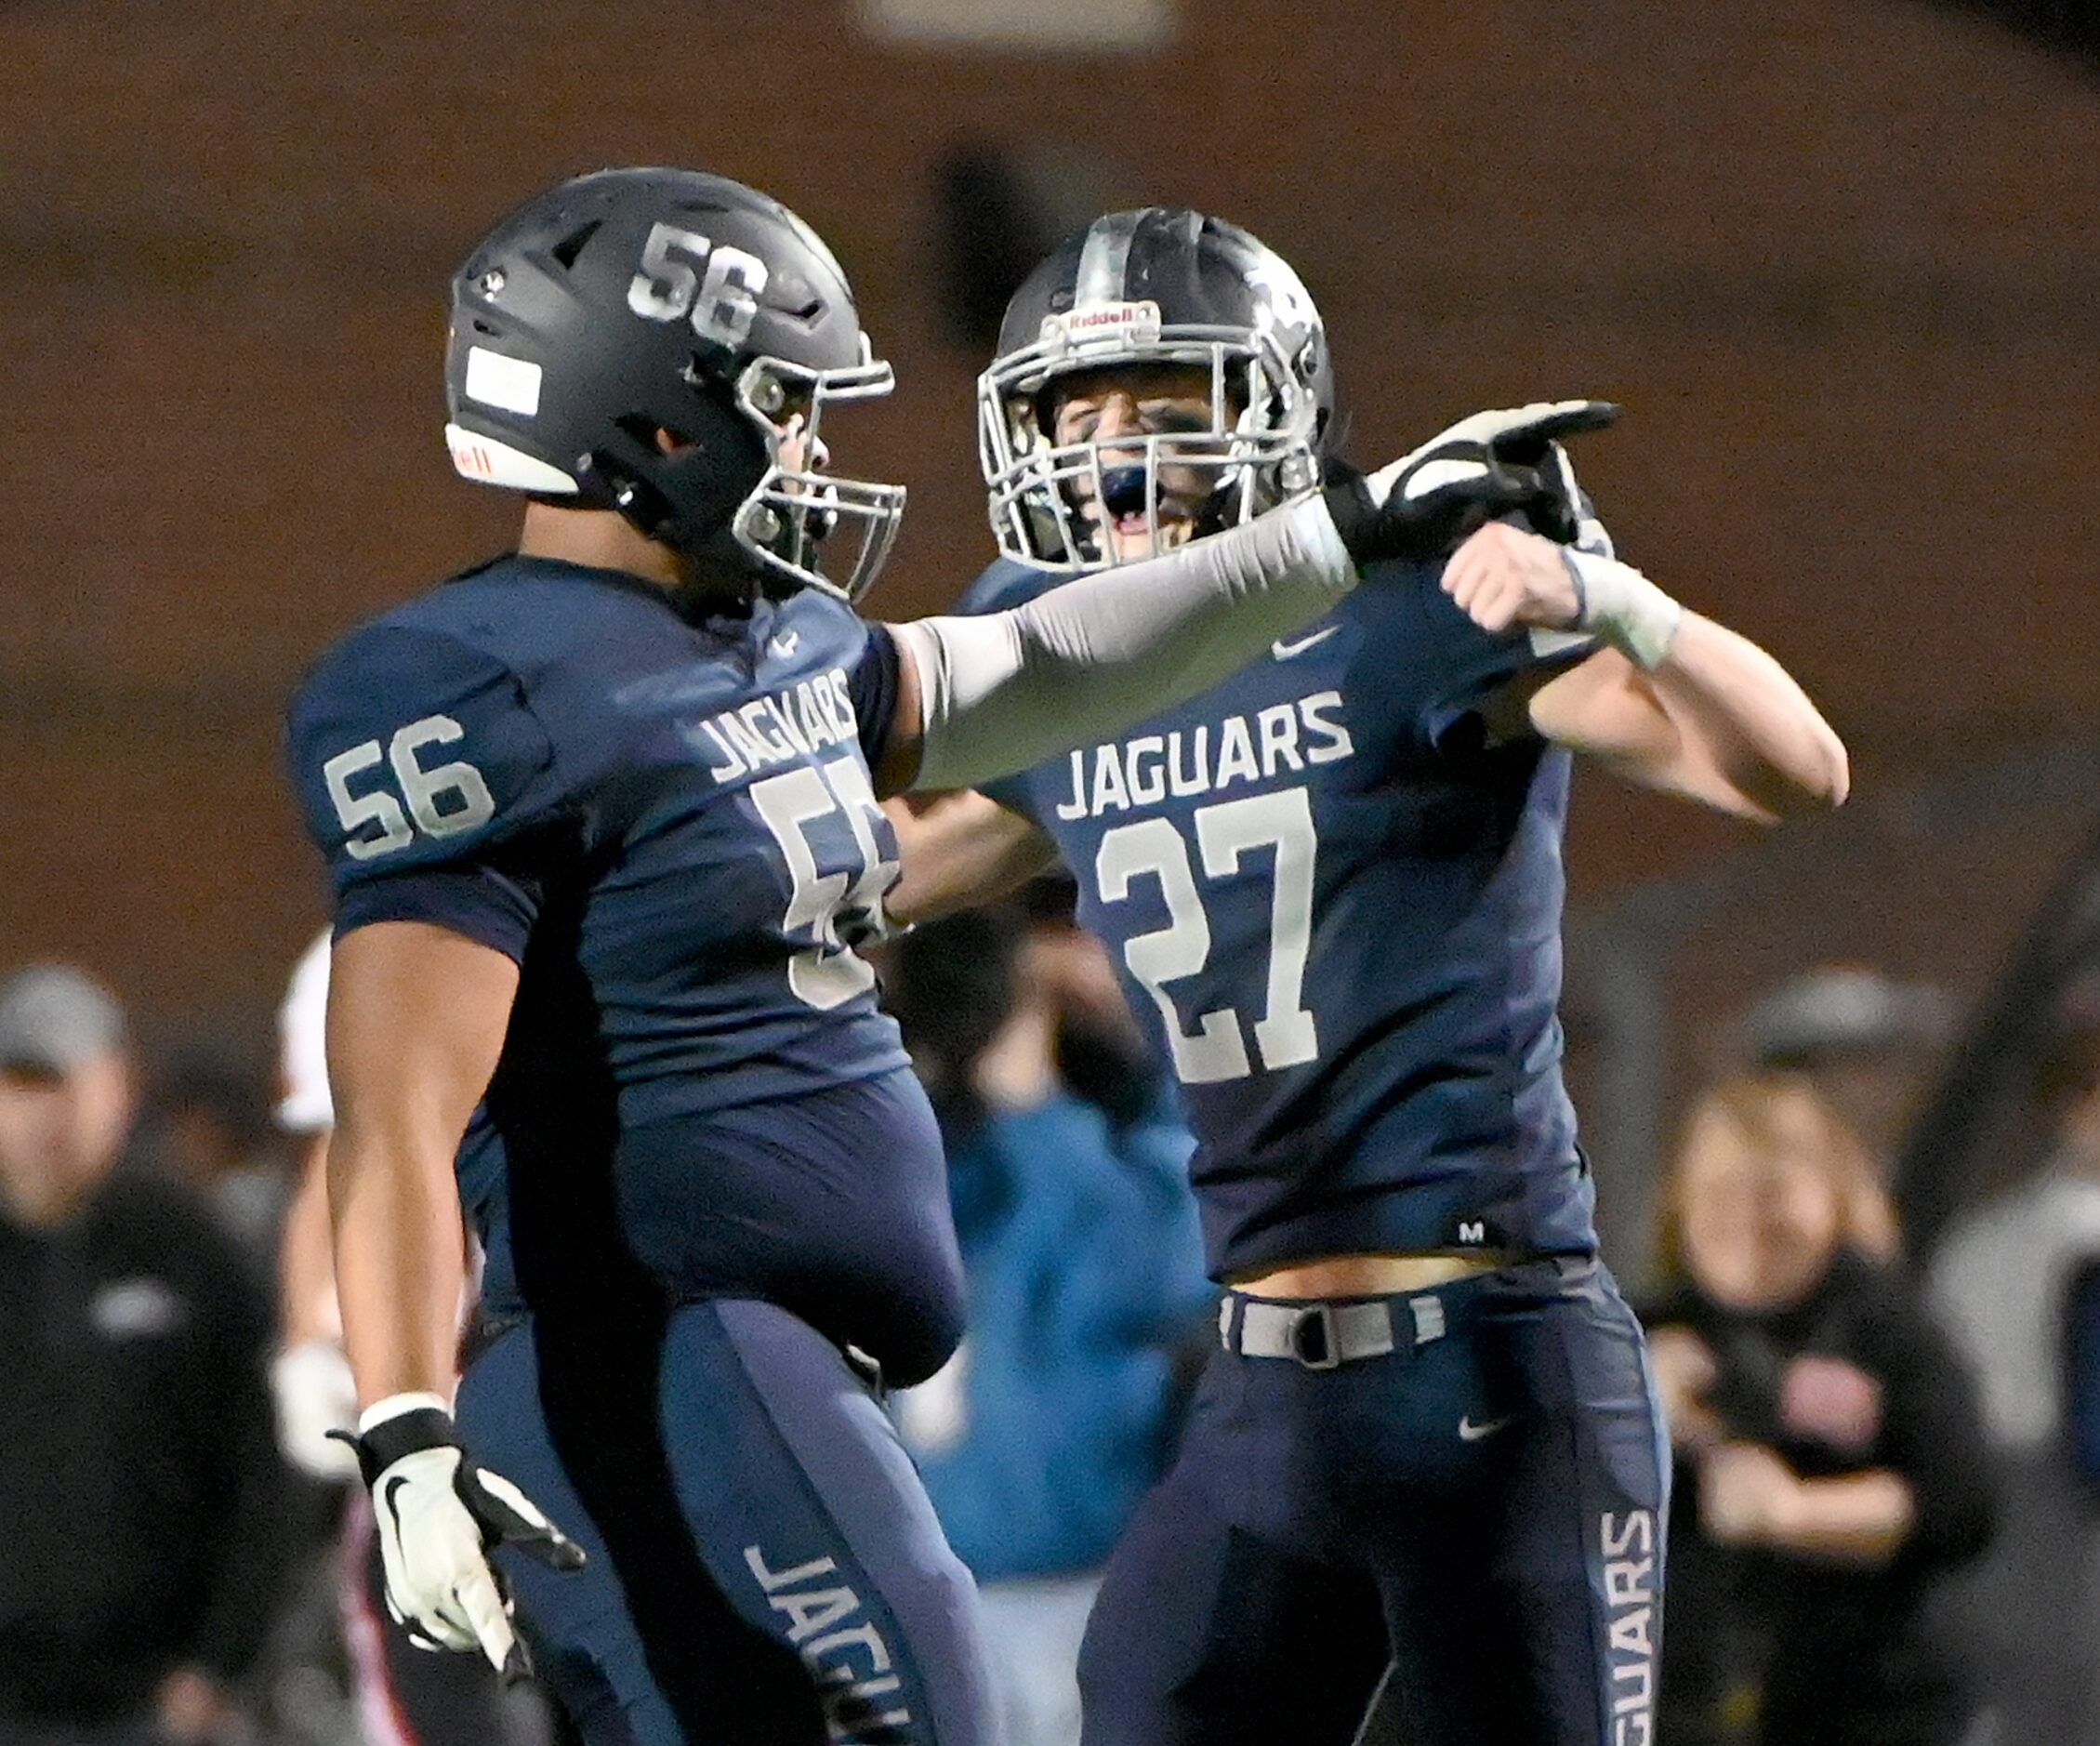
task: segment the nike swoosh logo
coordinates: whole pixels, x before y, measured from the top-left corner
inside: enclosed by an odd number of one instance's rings
[[[774,637],[769,642],[768,652],[777,658],[786,658],[795,654],[799,642],[799,632],[790,631]]]
[[[399,1492],[411,1482],[406,1475],[397,1475],[390,1479],[382,1488],[380,1501],[398,1526],[401,1519],[395,1499]]]
[[[1459,1427],[1459,1435],[1461,1440],[1469,1443],[1481,1440],[1504,1428],[1512,1422],[1512,1417],[1506,1417],[1479,1424],[1473,1422],[1469,1415],[1461,1418]]]
[[[1341,626],[1330,626],[1293,642],[1279,639],[1273,643],[1272,651],[1276,661],[1288,660],[1306,652],[1338,633]]]

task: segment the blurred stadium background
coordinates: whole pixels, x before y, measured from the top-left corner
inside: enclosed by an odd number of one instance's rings
[[[972,389],[1007,284],[1065,227],[1109,205],[1183,201],[1242,222],[1301,267],[1327,317],[1358,456],[1387,454],[1470,408],[1559,395],[1609,395],[1628,417],[1580,458],[1623,554],[1783,655],[1851,745],[1856,800],[1835,822],[1768,838],[1585,777],[1571,839],[1574,1083],[1605,1187],[1606,1240],[1638,1275],[1654,1176],[1679,1098],[1732,1042],[1750,997],[1807,965],[1854,961],[1941,988],[2001,1042],[2084,946],[2059,917],[2010,998],[1995,981],[2100,815],[2100,623],[2092,582],[2100,307],[2100,34],[2083,4],[1763,0],[1695,9],[1659,0],[776,0],[669,8],[621,0],[281,0],[262,9],[214,0],[13,0],[0,7],[0,339],[7,540],[0,601],[0,962],[64,959],[120,990],[164,1056],[202,1038],[259,1067],[288,964],[323,919],[323,888],[279,774],[279,711],[304,664],[350,624],[508,542],[513,506],[455,481],[440,443],[444,281],[494,215],[554,179],[616,162],[692,163],[759,183],[804,213],[839,249],[900,391],[832,434],[864,474],[908,482],[913,508],[872,609],[896,615],[941,608],[990,555],[973,444]]]
[[[2100,618],[2091,611],[2092,361],[2100,328],[2100,165],[2092,69],[1964,10],[1904,0],[1772,0],[1687,15],[1653,0],[1455,7],[1238,0],[788,0],[675,12],[613,0],[512,6],[309,0],[256,10],[202,1],[20,0],[0,11],[8,151],[0,159],[7,585],[0,598],[0,791],[7,821],[0,933],[11,957],[78,957],[154,1018],[258,1036],[284,963],[321,913],[321,888],[278,774],[277,716],[302,664],[349,624],[506,540],[510,506],[454,481],[438,439],[443,283],[466,242],[514,198],[564,174],[619,161],[697,162],[773,188],[836,240],[902,390],[852,431],[872,473],[910,482],[907,530],[875,603],[894,614],[939,607],[987,556],[970,393],[987,350],[952,275],[951,212],[1004,178],[1024,231],[1121,199],[1181,199],[1235,218],[1302,266],[1329,320],[1359,452],[1375,455],[1471,407],[1553,393],[1608,393],[1630,412],[1584,465],[1626,552],[1786,655],[1854,748],[1858,812],[1779,875],[1738,879],[1710,937],[1671,955],[1672,1047],[1773,972],[1834,952],[1973,989],[2080,823],[2081,757],[2032,763],[2035,747],[2100,727]],[[1578,906],[1715,869],[1747,849],[1740,831],[1588,781],[1577,809],[1573,859]],[[1931,805],[1996,758],[2012,761],[1970,805]],[[1107,15],[1128,46],[1094,47]]]

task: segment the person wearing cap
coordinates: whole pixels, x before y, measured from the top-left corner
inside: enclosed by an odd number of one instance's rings
[[[1954,1011],[1946,992],[1929,984],[1901,982],[1870,966],[1824,965],[1795,975],[1767,991],[1740,1020],[1741,1051],[1750,1070],[1805,1074],[1867,1145],[1879,1170],[1885,1173],[1914,1116],[1923,1076],[1948,1039]]]
[[[133,1075],[124,1016],[110,994],[76,970],[46,965],[0,980],[0,1512],[8,1538],[0,1564],[0,1746],[86,1746],[152,1739],[199,1742],[229,1737],[239,1720],[234,1694],[267,1639],[284,1569],[284,1488],[265,1376],[272,1332],[270,1296],[211,1211],[179,1185],[121,1167],[134,1116]]]

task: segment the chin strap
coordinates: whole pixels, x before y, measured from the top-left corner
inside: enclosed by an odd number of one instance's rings
[[[595,454],[579,458],[577,475],[585,498],[594,506],[614,509],[647,538],[673,549],[703,571],[737,581],[746,599],[762,592],[769,573],[736,538],[733,530],[734,514],[717,516],[711,502],[702,513],[712,522],[697,534],[691,529],[693,518],[680,515],[668,496],[655,483],[605,465],[603,457]],[[703,589],[710,611],[720,608],[720,589]]]

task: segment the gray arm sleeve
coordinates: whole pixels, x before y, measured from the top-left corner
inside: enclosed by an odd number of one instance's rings
[[[980,617],[940,616],[894,625],[892,633],[915,663],[922,702],[922,747],[918,789],[961,788],[1024,769],[1082,743],[1112,735],[1216,683],[1262,654],[1271,642],[1327,612],[1357,578],[1321,496],[1314,493],[1230,531],[1166,554],[1063,585],[1018,609]]]

